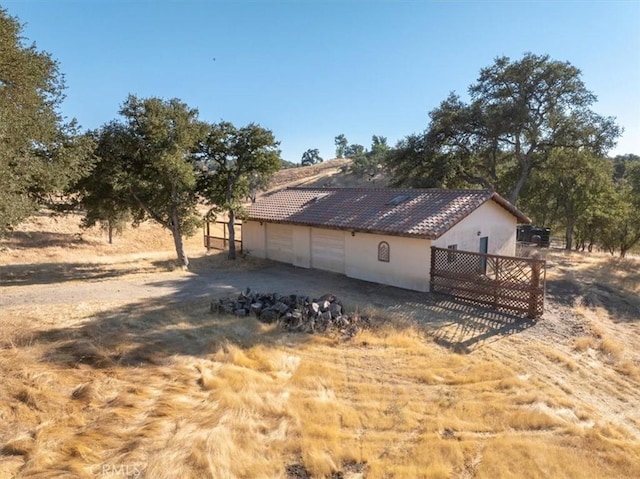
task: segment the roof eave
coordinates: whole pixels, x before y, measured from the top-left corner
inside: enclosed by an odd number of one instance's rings
[[[489,199],[493,200],[516,217],[519,221],[519,223],[528,224],[532,223],[532,220],[512,204],[496,192],[493,192]]]
[[[248,217],[243,219],[246,221],[253,221],[262,223],[285,224],[296,226],[302,226],[336,230],[358,233],[375,234],[387,236],[402,237],[422,239],[427,239],[432,240],[441,235],[429,234],[418,234],[406,232],[394,232],[381,230],[329,225],[304,222],[293,222],[285,220],[278,220],[252,217]]]

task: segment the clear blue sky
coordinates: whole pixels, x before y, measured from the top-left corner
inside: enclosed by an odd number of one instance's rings
[[[76,118],[84,128],[95,128],[117,117],[119,107],[130,92],[139,96],[177,97],[199,110],[201,119],[214,122],[224,119],[240,126],[253,121],[272,130],[281,144],[284,159],[297,162],[307,148],[318,148],[325,159],[334,157],[334,137],[343,132],[350,142],[369,146],[372,133],[387,136],[391,144],[411,133],[425,130],[429,114],[452,90],[466,96],[467,87],[476,80],[480,69],[502,54],[518,60],[525,51],[550,55],[554,60],[568,61],[582,70],[585,86],[598,96],[595,112],[616,118],[626,130],[613,154],[640,153],[640,1],[479,1],[475,2],[383,1],[269,1],[65,0],[0,0],[1,5],[25,24],[24,36],[58,60],[67,82],[67,97],[63,106],[63,115]]]

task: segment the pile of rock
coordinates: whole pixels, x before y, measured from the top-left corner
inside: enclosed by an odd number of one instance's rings
[[[301,295],[281,295],[277,293],[257,293],[248,289],[234,298],[229,297],[211,301],[211,313],[228,314],[239,316],[247,316],[252,315],[261,321],[267,323],[278,322],[285,330],[309,332],[324,331],[330,328],[338,330],[352,336],[359,330],[369,326],[369,317],[357,314],[348,315],[344,313],[342,303],[334,294],[326,294],[316,299]]]

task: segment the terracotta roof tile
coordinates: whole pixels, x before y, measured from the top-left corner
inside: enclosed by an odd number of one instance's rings
[[[495,201],[518,218],[519,222],[530,223],[529,219],[506,200],[490,190],[403,189],[325,188],[321,189],[291,188],[273,194],[252,205],[248,210],[248,218],[254,220],[342,229],[364,232],[432,238],[437,238],[485,202],[491,200]]]

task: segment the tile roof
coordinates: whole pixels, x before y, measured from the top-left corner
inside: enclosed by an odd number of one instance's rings
[[[302,188],[289,188],[262,199],[248,208],[248,219],[271,222],[349,230],[353,231],[405,236],[413,236],[436,239],[488,200],[493,200],[515,216],[522,223],[530,223],[530,219],[494,191],[486,190],[407,189],[326,188],[318,189]]]

